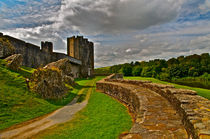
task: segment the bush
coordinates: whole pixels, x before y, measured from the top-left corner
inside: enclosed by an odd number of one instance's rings
[[[162,73],[164,72],[160,73],[159,78],[160,80],[169,81],[171,79],[169,74],[167,73]]]
[[[209,81],[208,80],[210,81],[210,73],[209,75],[206,71],[201,77],[205,80]]]

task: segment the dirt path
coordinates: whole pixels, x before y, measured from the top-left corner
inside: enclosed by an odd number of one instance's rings
[[[0,139],[24,139],[29,138],[34,135],[35,135],[41,131],[42,131],[56,124],[58,124],[66,122],[72,119],[75,114],[82,109],[87,105],[90,94],[92,92],[92,88],[89,88],[87,93],[86,98],[83,102],[79,103],[77,103],[78,97],[74,98],[71,103],[61,108],[46,116],[39,120],[31,121],[33,122],[28,122],[28,124],[15,128],[11,128],[11,130],[9,129],[1,133],[0,134]],[[84,87],[83,89],[79,91],[78,95],[83,93],[82,92],[86,89]],[[91,84],[91,85],[96,82],[94,80]]]

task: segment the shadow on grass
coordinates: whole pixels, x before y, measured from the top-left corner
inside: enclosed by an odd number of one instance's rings
[[[49,99],[45,100],[52,104],[58,106],[62,106],[66,105],[72,101],[77,95],[78,97],[78,98],[77,102],[81,102],[85,99],[86,95],[87,92],[89,88],[93,88],[95,86],[85,86],[77,84],[77,86],[76,84],[73,88],[73,90],[69,90],[68,94],[64,97],[56,100],[54,99]],[[78,95],[78,92],[82,89],[85,88],[85,90],[81,93],[83,94]],[[75,93],[73,93],[74,88],[76,90],[78,91]]]
[[[77,103],[81,103],[84,99],[85,100],[87,94],[81,94],[77,96],[79,97],[78,98]]]
[[[75,81],[79,81],[86,80],[88,81],[94,79],[93,77],[89,78],[76,78]]]

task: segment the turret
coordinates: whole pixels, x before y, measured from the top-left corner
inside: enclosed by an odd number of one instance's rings
[[[52,53],[53,51],[53,43],[51,42],[46,42],[48,41],[43,42],[42,40],[41,45],[41,51],[49,53]]]

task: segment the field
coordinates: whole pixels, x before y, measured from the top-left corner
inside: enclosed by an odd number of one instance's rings
[[[67,139],[72,138],[70,139],[96,138],[110,139],[111,138],[117,138],[122,132],[127,131],[131,128],[132,122],[131,118],[127,111],[126,107],[125,107],[117,101],[110,97],[102,93],[96,92],[95,88],[95,84],[93,87],[90,86],[89,88],[93,88],[91,94],[88,105],[83,110],[76,114],[74,118],[70,121],[66,123],[55,126],[39,134],[39,135],[33,138],[54,139],[59,139],[57,138]],[[97,77],[97,80],[101,79],[103,77]]]
[[[199,95],[204,97],[210,100],[210,90],[201,88],[190,87],[188,86],[180,85],[176,84],[163,81],[158,80],[158,79],[143,77],[124,77],[124,79],[140,80],[147,80],[151,81],[155,83],[170,84],[175,86],[175,88],[179,88],[190,89],[196,91],[198,94]]]
[[[51,112],[67,104],[77,95],[78,91],[82,89],[84,84],[85,84],[91,80],[80,80],[76,81],[79,85],[75,86],[72,91],[68,91],[70,92],[65,96],[65,98],[55,101],[56,100],[45,100],[37,96],[32,92],[29,91],[27,87],[25,82],[25,78],[30,76],[34,69],[26,67],[22,67],[20,71],[19,72],[15,72],[8,69],[4,66],[5,64],[3,60],[0,60],[0,130],[3,129],[7,128],[15,124],[17,124],[40,116]]]

